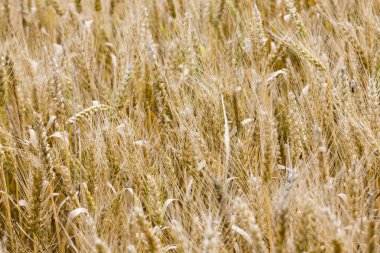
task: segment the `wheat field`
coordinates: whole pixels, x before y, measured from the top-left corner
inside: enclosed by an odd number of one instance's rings
[[[145,252],[258,253],[379,252],[380,202],[380,0],[64,0],[0,0],[0,253],[23,252],[95,252]]]

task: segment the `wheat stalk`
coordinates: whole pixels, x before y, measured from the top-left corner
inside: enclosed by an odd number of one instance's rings
[[[285,0],[285,4],[288,12],[294,20],[296,24],[298,31],[304,38],[305,36],[306,38],[307,34],[305,26],[302,21],[300,16],[295,7],[293,0]]]
[[[309,62],[314,66],[320,71],[325,74],[327,70],[326,68],[320,60],[310,52],[306,49],[295,42],[289,39],[285,39],[284,42],[295,54],[297,54]]]
[[[112,107],[102,104],[98,104],[100,105],[95,105],[85,109],[84,110],[77,113],[68,119],[65,124],[67,125],[71,125],[90,117],[92,115],[97,112],[102,111],[107,111],[112,109]]]
[[[3,147],[0,143],[0,180],[2,187],[0,188],[2,192],[3,197],[2,198],[2,202],[4,203],[5,215],[4,213],[5,223],[6,227],[5,230],[8,235],[10,239],[9,246],[9,250],[12,251],[16,250],[14,243],[14,231],[12,223],[12,217],[9,199],[7,186],[7,182],[4,170],[5,170],[4,165],[6,157],[3,148]]]
[[[99,12],[98,13],[102,11],[102,4],[101,0],[95,0],[94,7],[95,12]]]
[[[77,12],[80,13],[81,13],[83,9],[82,8],[82,0],[75,0],[75,7]]]
[[[160,239],[156,236],[151,227],[151,226],[146,219],[145,214],[144,216],[143,211],[139,208],[135,208],[134,212],[136,217],[135,219],[140,231],[142,232],[145,237],[147,250],[150,252],[155,253],[161,252],[161,244]]]
[[[45,128],[44,124],[40,115],[36,113],[34,113],[35,123],[34,127],[37,134],[38,139],[39,147],[41,151],[41,155],[47,172],[49,176],[48,180],[54,181],[56,177],[56,169],[53,163],[53,160],[51,152],[50,146],[47,139],[47,132]]]
[[[380,1],[309,0],[256,1],[220,0],[155,0],[151,1],[127,0],[5,0],[0,2],[0,167],[0,252],[8,252],[207,252],[211,253],[250,252],[378,252],[380,165],[380,45],[378,41]]]
[[[51,5],[59,16],[62,16],[64,14],[63,10],[62,10],[60,5],[58,1],[56,0],[50,0],[46,1],[46,3],[47,5]]]

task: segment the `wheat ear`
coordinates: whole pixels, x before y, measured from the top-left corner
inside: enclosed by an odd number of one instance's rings
[[[50,181],[54,181],[56,177],[56,171],[54,166],[49,143],[48,144],[47,138],[47,134],[46,129],[43,123],[42,119],[40,115],[36,113],[34,113],[35,123],[34,128],[37,134],[39,146],[44,164],[46,168],[49,178]]]
[[[67,120],[65,124],[68,125],[75,124],[75,123],[83,120],[89,117],[95,113],[100,111],[104,111],[111,110],[112,108],[112,107],[102,104],[98,104],[100,105],[95,105],[85,109],[82,111],[74,115]]]
[[[80,13],[82,12],[82,0],[75,0],[75,7],[77,12]]]
[[[306,29],[305,26],[302,21],[300,16],[295,7],[293,0],[285,0],[285,4],[288,12],[294,20],[296,24],[298,32],[304,37],[308,36],[307,35]]]
[[[102,10],[102,5],[101,0],[95,0],[94,8],[96,12],[101,12]]]
[[[135,208],[134,212],[135,214],[135,218],[140,231],[142,232],[145,237],[146,242],[147,244],[147,248],[148,252],[155,253],[159,253],[161,250],[161,243],[160,239],[156,236],[149,222],[147,221],[142,209],[139,208]]]
[[[4,171],[4,162],[6,158],[5,153],[1,144],[0,145],[0,179],[1,185],[0,189],[2,192],[0,195],[4,195],[3,196],[2,200],[5,211],[4,213],[5,223],[5,230],[8,235],[10,239],[9,246],[10,252],[13,252],[15,249],[13,240],[13,235],[14,235],[13,231],[12,218],[9,200],[6,177]]]

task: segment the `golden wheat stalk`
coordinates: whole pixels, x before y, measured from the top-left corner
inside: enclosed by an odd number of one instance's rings
[[[92,115],[97,112],[101,111],[105,111],[112,110],[113,108],[107,105],[103,104],[98,104],[100,105],[95,105],[85,109],[83,111],[79,112],[68,119],[65,124],[67,125],[71,125],[90,117]]]
[[[285,4],[288,12],[294,20],[296,24],[298,31],[301,35],[302,37],[306,37],[307,35],[306,29],[298,12],[297,11],[295,6],[293,0],[285,0]]]
[[[83,9],[82,8],[82,0],[75,0],[75,7],[77,12],[80,13],[81,13]]]
[[[50,181],[54,181],[56,177],[56,169],[53,163],[53,160],[49,143],[48,142],[47,132],[41,117],[38,113],[34,113],[35,123],[34,128],[37,134],[39,146],[44,164],[46,168],[46,172],[48,173]]]
[[[305,48],[297,43],[289,39],[284,39],[284,41],[283,41],[293,52],[309,62],[314,66],[320,71],[325,74],[326,74],[327,69],[324,65],[318,58]]]
[[[116,107],[119,111],[120,110],[124,107],[125,101],[127,97],[127,90],[129,86],[131,80],[132,68],[133,70],[132,66],[129,66],[126,71],[124,75],[118,95],[117,100]]]
[[[105,243],[104,241],[103,241],[99,238],[98,237],[95,241],[95,245],[96,251],[98,253],[109,253],[111,252],[108,247]]]
[[[8,243],[10,251],[15,250],[14,239],[14,231],[12,223],[12,215],[10,205],[8,192],[7,185],[7,179],[5,175],[5,170],[4,165],[6,157],[3,148],[3,147],[0,143],[0,179],[1,185],[0,189],[1,191],[0,195],[2,195],[2,200],[4,208],[5,230],[6,234],[8,234],[9,238],[9,243]]]
[[[64,13],[58,1],[56,0],[47,0],[46,3],[49,7],[50,4],[54,9],[56,13],[60,16],[62,16]]]
[[[258,53],[259,53],[263,52],[265,56],[267,53],[267,49],[266,45],[268,40],[266,37],[264,30],[262,17],[257,5],[254,5],[254,12],[253,10],[254,16],[254,36],[259,38],[259,44]]]
[[[8,80],[6,66],[5,58],[1,56],[0,61],[0,107],[5,105],[7,103],[8,99]]]
[[[160,239],[156,236],[151,227],[151,226],[146,219],[145,215],[144,215],[142,210],[139,208],[135,208],[134,212],[135,216],[136,222],[140,231],[141,231],[145,238],[146,242],[146,246],[148,251],[154,253],[158,253],[160,252],[162,248]]]
[[[95,0],[94,9],[96,12],[101,12],[102,10],[102,4],[101,0]]]

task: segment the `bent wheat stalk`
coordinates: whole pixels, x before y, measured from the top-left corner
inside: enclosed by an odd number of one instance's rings
[[[101,111],[107,111],[113,109],[113,108],[107,105],[103,104],[98,104],[100,105],[95,105],[88,108],[76,114],[71,117],[66,121],[65,125],[70,125],[74,124],[79,121],[81,121],[89,117],[95,113]]]

